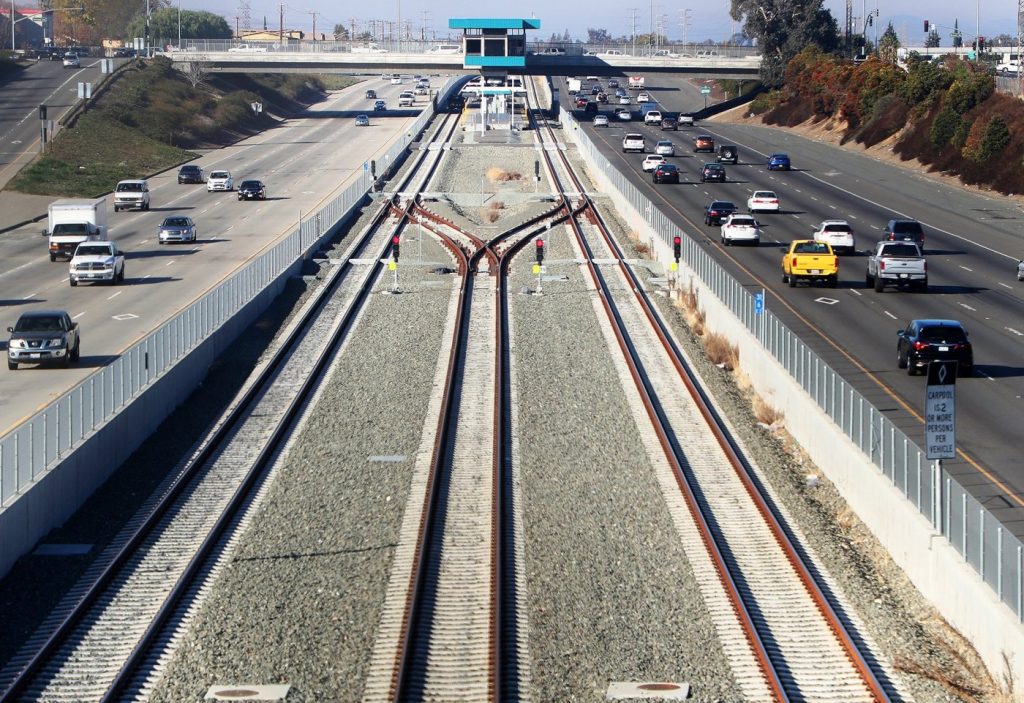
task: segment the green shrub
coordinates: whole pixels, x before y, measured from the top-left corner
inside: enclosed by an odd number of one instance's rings
[[[1010,143],[1011,137],[1006,121],[999,115],[994,115],[985,127],[978,152],[974,158],[977,162],[982,163],[1001,154]]]
[[[949,144],[956,133],[961,121],[959,116],[951,107],[947,106],[942,108],[936,117],[931,127],[930,138],[933,145],[940,149]]]

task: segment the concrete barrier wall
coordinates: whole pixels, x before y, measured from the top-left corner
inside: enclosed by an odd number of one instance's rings
[[[681,263],[678,277],[684,290],[692,283],[706,316],[707,330],[726,336],[739,350],[740,364],[758,394],[784,415],[787,429],[927,600],[933,604],[942,616],[973,645],[997,681],[1007,675],[1017,682],[1024,674],[1024,624],[951,544],[845,434],[722,301],[718,299],[693,270]],[[579,153],[587,162],[599,192],[613,197],[615,207],[630,228],[650,247],[655,259],[667,266],[672,260],[672,247],[618,189],[585,147]],[[583,134],[563,119],[563,133],[580,147]]]

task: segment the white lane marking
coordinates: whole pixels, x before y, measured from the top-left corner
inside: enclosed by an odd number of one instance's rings
[[[973,312],[976,312],[976,309],[964,303],[960,302],[956,303],[964,308]]]
[[[84,311],[79,313],[78,314],[73,316],[72,319],[75,320],[81,317],[87,313]]]
[[[145,244],[149,241],[147,240],[143,240],[139,242],[139,244],[140,246]]]
[[[118,291],[107,298],[107,300],[111,300],[119,296],[124,291]]]
[[[168,264],[164,265],[168,267],[174,264],[175,262],[176,261],[172,260],[166,263]]]
[[[964,270],[968,272],[973,272],[973,270],[971,268],[961,265],[959,267]]]
[[[23,300],[28,300],[36,296],[36,294],[37,293],[33,292],[23,298]]]
[[[898,317],[892,314],[887,311],[883,311],[885,315],[889,316],[891,319],[896,320],[898,319]]]
[[[141,278],[146,279],[147,279],[151,277],[151,274],[147,274]]]
[[[858,296],[859,297],[863,297],[862,293],[858,290],[854,289],[851,289],[850,292],[851,293]]]
[[[1013,289],[1013,287],[1007,284],[1002,282],[998,282],[999,285],[1004,287],[1008,289]]]
[[[1007,330],[1011,333],[1018,336],[1024,336],[1024,332],[1022,332],[1013,328],[1009,327],[1005,327],[1006,331]]]

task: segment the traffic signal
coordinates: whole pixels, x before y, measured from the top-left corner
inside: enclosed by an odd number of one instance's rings
[[[677,235],[673,239],[673,252],[675,261],[678,263],[680,259],[681,253],[681,237]]]
[[[536,239],[536,261],[539,265],[543,262],[544,256],[544,241],[541,239]]]
[[[985,36],[979,36],[977,40],[977,49],[979,53],[985,50]]]
[[[39,110],[39,120],[47,120],[47,107],[45,104],[41,104],[38,106]]]
[[[925,19],[924,22],[924,32],[928,34],[930,26],[929,20]]]
[[[396,233],[392,238],[392,257],[395,262],[398,262],[400,253],[400,236]]]

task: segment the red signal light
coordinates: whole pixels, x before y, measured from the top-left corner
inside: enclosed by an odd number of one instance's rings
[[[674,236],[673,241],[673,252],[675,260],[678,264],[681,254],[681,236]]]
[[[543,239],[536,239],[536,260],[538,264],[543,262],[544,255],[544,243]]]
[[[400,247],[400,236],[396,233],[392,238],[392,257],[395,262],[399,261]]]

